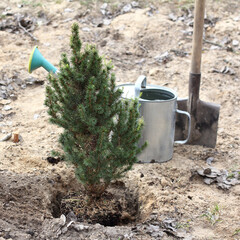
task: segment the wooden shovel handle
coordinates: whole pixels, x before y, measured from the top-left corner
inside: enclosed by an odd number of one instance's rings
[[[195,5],[194,22],[193,39],[192,56],[191,69],[191,73],[196,74],[200,74],[201,72],[201,62],[202,50],[203,34],[204,20],[205,4],[205,0],[195,0]]]

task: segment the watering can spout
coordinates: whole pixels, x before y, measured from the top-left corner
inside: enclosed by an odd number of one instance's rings
[[[58,72],[57,68],[50,63],[50,62],[45,59],[38,49],[38,46],[35,46],[32,51],[29,59],[28,70],[29,73],[33,73],[31,72],[37,69],[37,68],[42,67],[47,71],[49,72],[56,73]]]

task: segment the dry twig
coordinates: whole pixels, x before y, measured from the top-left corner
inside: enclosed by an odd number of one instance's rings
[[[38,40],[37,38],[32,35],[34,34],[32,34],[22,26],[19,18],[17,19],[18,23],[18,26],[27,34],[35,41],[39,41]]]

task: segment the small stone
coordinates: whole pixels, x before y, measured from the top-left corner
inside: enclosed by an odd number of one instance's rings
[[[239,15],[237,18],[236,16],[233,20],[238,22],[240,19]]]
[[[222,39],[221,44],[224,45],[229,44],[231,41],[232,40],[228,37],[226,36]]]
[[[91,29],[87,27],[83,27],[85,28],[82,28],[82,31],[86,32],[90,32],[91,30]]]
[[[10,95],[11,100],[15,100],[13,101],[17,100],[17,96],[13,94]]]
[[[140,175],[140,178],[143,178],[144,176],[144,174],[142,172]]]
[[[103,24],[107,26],[111,24],[111,20],[109,19],[104,19],[103,22]]]
[[[162,187],[165,187],[169,185],[169,184],[165,177],[162,177],[161,179],[161,183]]]
[[[132,7],[132,5],[130,4],[126,4],[122,9],[122,13],[127,13],[131,11]]]
[[[126,51],[125,54],[128,55],[132,55],[132,52],[128,51]]]
[[[106,15],[107,13],[107,9],[108,5],[109,4],[105,3],[100,7],[100,10],[102,14],[102,15]]]
[[[103,47],[107,45],[107,41],[105,40],[103,40],[100,44],[101,47]]]
[[[106,10],[108,6],[108,3],[106,3],[102,4],[103,5],[99,8],[101,9]]]
[[[153,225],[149,225],[149,227],[151,230],[152,231],[158,232],[160,229],[160,227],[158,226]]]
[[[5,111],[9,111],[12,110],[12,107],[9,105],[7,105],[3,107],[4,112]]]
[[[214,160],[214,158],[212,157],[208,157],[206,160],[207,164],[210,165],[211,165]]]
[[[1,80],[0,81],[0,86],[6,86],[7,84],[5,81]]]
[[[68,221],[77,221],[77,217],[73,211],[71,211],[66,215],[68,216],[66,216]]]
[[[73,9],[68,8],[64,9],[64,12],[68,13],[73,12],[75,11],[71,10]]]
[[[208,178],[204,178],[204,183],[208,185],[209,185],[214,182],[216,181],[216,179]]]
[[[136,60],[135,63],[138,64],[142,64],[146,61],[145,58],[141,58],[140,60]]]
[[[72,227],[78,232],[82,231],[89,228],[89,227],[82,224],[75,224],[77,223],[73,224],[73,226]]]
[[[132,0],[131,5],[133,8],[138,8],[139,6],[139,2],[133,1]]]
[[[175,22],[176,20],[177,22],[178,17],[172,13],[170,13],[168,17],[169,17],[170,20]]]
[[[238,46],[239,45],[239,41],[237,40],[233,40],[232,43],[233,46]]]
[[[26,233],[32,236],[34,236],[34,231],[32,230],[28,230]]]
[[[162,63],[166,63],[172,60],[172,58],[168,51],[166,51],[166,52],[160,55],[155,56],[154,59],[158,62]]]
[[[60,222],[58,223],[62,226],[64,226],[66,222],[66,217],[63,213],[60,217]]]
[[[5,11],[6,12],[2,12],[2,15],[5,16],[13,16],[13,13]]]
[[[219,50],[221,48],[218,46],[212,46],[211,45],[210,50]]]
[[[0,91],[0,98],[5,99],[9,98],[8,97],[8,95],[6,91],[4,90],[2,91]]]
[[[0,100],[0,104],[5,105],[12,103],[11,102],[11,100],[7,100],[4,99]]]
[[[150,77],[151,76],[155,76],[159,73],[159,69],[157,68],[153,68],[155,69],[150,69],[149,72]]]
[[[33,116],[34,120],[35,120],[39,118],[41,116],[38,114],[34,114],[34,118]]]
[[[43,85],[44,84],[44,80],[40,80],[36,78],[30,77],[29,79],[28,77],[25,81],[26,85],[35,85],[33,84],[39,85]],[[49,43],[46,43],[43,45],[48,46]]]
[[[12,133],[7,134],[5,137],[4,136],[1,140],[0,138],[0,142],[7,141],[12,137]]]
[[[61,230],[61,234],[65,234],[68,230],[68,228],[67,227],[63,227]]]
[[[47,47],[50,47],[51,45],[51,44],[47,42],[47,43],[42,44]]]
[[[53,23],[53,28],[57,28],[58,26],[58,24],[57,23]]]

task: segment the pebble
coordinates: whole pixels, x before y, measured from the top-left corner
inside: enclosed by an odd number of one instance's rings
[[[101,13],[104,15],[106,15],[107,11],[108,4],[106,3],[104,3],[100,8]]]
[[[155,69],[150,69],[149,71],[149,75],[152,76],[158,75],[157,74],[161,71],[157,68],[153,68]]]
[[[103,5],[99,8],[101,9],[106,10],[108,6],[108,3],[106,3],[102,4]]]
[[[53,28],[57,28],[59,25],[57,23],[53,23]]]
[[[2,15],[5,16],[13,16],[13,13],[9,12],[2,12]]]
[[[83,27],[82,30],[82,31],[86,32],[90,32],[91,30],[91,29],[87,27]]]
[[[218,46],[212,46],[211,45],[210,50],[217,50],[221,48]]]
[[[131,5],[133,8],[138,8],[139,6],[139,2],[133,1],[132,0]]]
[[[107,41],[105,40],[103,40],[100,44],[101,47],[103,47],[107,45]]]
[[[34,231],[32,230],[28,230],[26,233],[32,236],[34,236]]]
[[[211,165],[211,164],[214,160],[214,158],[212,157],[208,157],[206,160],[207,164],[210,165]]]
[[[41,116],[38,114],[34,114],[34,118],[33,116],[34,120],[35,120],[39,118]]]
[[[73,226],[72,227],[78,232],[82,231],[89,228],[89,227],[82,224],[73,224]]]
[[[233,46],[238,46],[239,45],[239,41],[237,40],[233,40],[232,43]]]
[[[66,8],[65,10],[64,8],[64,12],[68,13],[75,12],[71,9],[69,8]]]
[[[130,4],[126,4],[122,9],[122,13],[127,13],[131,11],[132,7],[132,5]]]
[[[238,22],[240,19],[240,17],[235,17],[233,20]]]
[[[172,60],[171,57],[171,56],[168,51],[164,52],[163,54],[155,56],[154,59],[159,62],[162,63],[166,63]]]
[[[11,102],[11,100],[2,99],[0,102],[0,104],[7,105],[5,104],[10,104]]]
[[[6,111],[12,110],[12,107],[9,105],[7,105],[3,107],[3,110]]]
[[[107,26],[111,24],[111,20],[109,19],[104,19],[103,22],[103,24]]]
[[[0,138],[0,142],[7,141],[12,137],[12,133],[7,134],[5,137],[4,136],[1,140]]]
[[[62,226],[64,226],[66,222],[66,217],[63,213],[60,217],[60,222],[58,223]]]
[[[165,187],[169,185],[169,184],[165,177],[162,177],[161,179],[161,183],[162,187]]]
[[[176,22],[178,18],[174,13],[170,13],[168,16],[168,17],[170,20],[175,22],[175,20]]]

